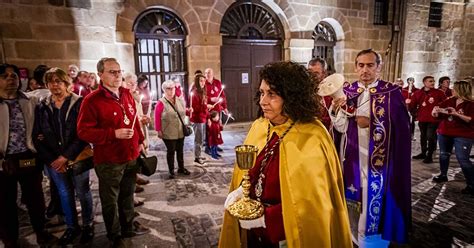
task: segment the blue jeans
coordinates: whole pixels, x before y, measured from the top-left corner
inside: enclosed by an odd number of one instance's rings
[[[449,160],[452,153],[453,146],[455,149],[455,154],[465,176],[467,185],[474,188],[474,168],[472,163],[470,160],[470,154],[472,146],[474,141],[473,139],[458,137],[454,137],[442,135],[438,135],[439,144],[440,148],[440,169],[442,175],[447,175],[449,164]]]
[[[83,223],[83,226],[93,225],[93,202],[89,184],[89,170],[75,176],[71,172],[60,173],[49,166],[46,166],[49,174],[56,184],[59,194],[66,222],[67,228],[76,228],[78,224],[75,199],[75,192],[80,200]]]

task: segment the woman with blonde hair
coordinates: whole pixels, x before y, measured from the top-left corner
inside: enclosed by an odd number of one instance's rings
[[[75,194],[80,200],[82,216],[82,234],[81,241],[86,242],[90,241],[94,235],[93,223],[94,215],[93,216],[92,196],[89,183],[89,170],[85,170],[77,173],[69,169],[69,162],[75,160],[88,144],[87,142],[80,140],[77,134],[77,120],[80,108],[83,98],[71,92],[72,79],[61,68],[50,68],[43,77],[47,87],[51,93],[50,97],[45,98],[36,109],[35,119],[35,123],[33,131],[33,141],[38,151],[38,155],[42,162],[46,163],[46,170],[54,182],[58,190],[67,228],[59,240],[60,245],[72,244],[76,237],[81,234],[76,211]]]
[[[462,80],[454,83],[453,93],[453,97],[449,98],[433,109],[432,116],[442,119],[437,131],[440,150],[440,175],[433,178],[434,182],[440,183],[448,181],[447,174],[449,162],[453,147],[455,148],[455,154],[465,176],[467,187],[461,191],[464,194],[474,195],[474,168],[469,156],[471,151],[472,145],[474,141],[474,103],[472,93],[472,86],[470,82]]]

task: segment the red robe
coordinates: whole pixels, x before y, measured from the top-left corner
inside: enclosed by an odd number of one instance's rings
[[[208,145],[211,146],[216,146],[222,144],[223,144],[223,142],[221,132],[223,129],[222,125],[218,122],[212,121],[211,119],[211,125],[207,127],[208,139]]]

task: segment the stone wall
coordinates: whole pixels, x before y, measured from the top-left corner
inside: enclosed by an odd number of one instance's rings
[[[152,7],[165,7],[175,12],[183,21],[189,33],[186,40],[187,68],[191,76],[196,69],[214,68],[217,78],[220,78],[220,49],[222,45],[222,37],[219,32],[221,21],[226,11],[235,0],[118,0],[114,1],[72,0],[3,0],[0,4],[0,26],[5,54],[0,50],[0,58],[4,57],[7,62],[32,69],[39,64],[64,67],[72,63],[78,64],[82,69],[94,71],[97,60],[105,56],[117,57],[126,71],[134,71],[135,65],[133,48],[134,44],[133,22],[145,9]],[[360,49],[372,48],[382,53],[387,49],[391,35],[391,5],[388,25],[373,25],[373,0],[261,0],[276,13],[284,29],[283,57],[305,64],[311,57],[313,48],[312,31],[318,22],[323,21],[330,23],[336,31],[338,41],[335,48],[335,65],[336,71],[344,74],[348,80],[353,80],[357,77],[354,71],[354,57]],[[407,0],[407,19],[403,50],[402,77],[415,76],[418,82],[425,75],[461,77],[472,74],[474,57],[474,3],[446,3],[443,18],[443,27],[438,29],[427,27],[429,0],[418,1]],[[382,72],[382,78],[391,80],[401,72],[391,69]],[[393,67],[395,59],[393,55],[384,59],[385,67]]]
[[[410,0],[408,3],[408,9],[403,58],[402,76],[405,80],[408,77],[415,77],[418,86],[422,86],[422,78],[427,75],[432,75],[437,79],[442,76],[448,76],[455,80],[474,74],[474,3],[468,3],[444,2],[443,7],[442,24],[440,28],[428,27],[428,17],[430,1],[418,1]]]
[[[4,54],[1,62],[12,63],[29,69],[31,75],[33,69],[39,64],[45,64],[52,67],[57,66],[65,69],[70,64],[77,64],[80,68],[85,70],[96,71],[96,63],[101,57],[108,56],[117,57],[125,70],[134,70],[133,45],[129,43],[123,43],[116,40],[116,16],[122,7],[116,3],[101,3],[89,0],[77,1],[69,0],[65,1],[57,0],[12,0],[0,2],[0,8],[3,12],[0,16],[0,29]]]

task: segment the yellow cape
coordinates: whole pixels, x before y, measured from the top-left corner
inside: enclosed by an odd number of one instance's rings
[[[348,217],[344,195],[343,180],[341,168],[333,142],[328,133],[320,121],[305,124],[295,124],[282,141],[280,145],[280,184],[284,227],[288,248],[309,247],[352,247]],[[236,248],[241,247],[238,220],[225,211],[224,219],[218,247],[225,248]],[[261,118],[253,123],[244,144],[256,145],[260,150],[265,146],[269,120]],[[236,165],[230,187],[231,192],[241,184],[243,173]],[[290,120],[285,123],[271,128],[270,137],[274,131],[280,136],[290,126]]]

